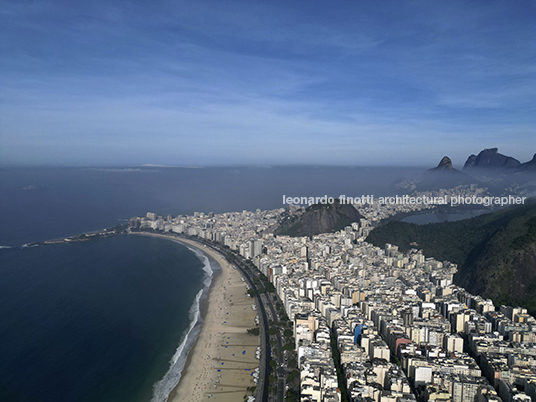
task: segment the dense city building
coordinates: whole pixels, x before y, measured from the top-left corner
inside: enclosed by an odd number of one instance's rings
[[[536,400],[536,321],[525,309],[506,306],[495,307],[492,301],[470,293],[453,284],[453,276],[457,271],[457,266],[447,261],[438,261],[424,255],[417,248],[402,254],[395,245],[387,244],[382,248],[375,247],[364,240],[378,220],[412,208],[405,205],[385,207],[376,204],[357,206],[364,218],[339,231],[310,237],[274,236],[273,232],[286,209],[266,211],[214,214],[196,213],[192,215],[166,219],[149,214],[131,225],[204,238],[225,245],[251,261],[273,284],[288,316],[294,322],[293,331],[300,373],[301,401],[341,401],[341,389],[346,389],[348,400],[386,402],[419,401],[442,401],[463,402]],[[345,383],[339,385],[331,347],[334,339]]]

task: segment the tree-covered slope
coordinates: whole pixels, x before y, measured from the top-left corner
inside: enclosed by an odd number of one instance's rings
[[[455,278],[455,282],[473,293],[492,298],[498,303],[521,304],[536,313],[536,203],[532,202],[525,205],[510,208],[462,221],[423,225],[400,222],[392,222],[373,230],[366,240],[382,248],[387,243],[398,245],[403,252],[411,248],[421,248],[425,255],[434,257],[439,260],[448,260],[459,264],[459,271]]]

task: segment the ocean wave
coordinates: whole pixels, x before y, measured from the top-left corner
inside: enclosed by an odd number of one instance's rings
[[[150,402],[164,402],[168,400],[169,395],[179,382],[186,362],[188,352],[193,346],[201,330],[202,320],[200,316],[200,300],[204,290],[200,290],[196,296],[195,300],[189,311],[191,320],[190,325],[183,339],[172,358],[170,362],[170,367],[164,377],[153,386],[153,396]]]
[[[170,394],[179,382],[187,359],[188,354],[194,345],[201,330],[203,322],[201,315],[201,300],[207,297],[212,280],[213,272],[209,259],[200,251],[196,249],[188,247],[203,263],[203,269],[205,276],[203,283],[204,287],[198,292],[192,305],[189,311],[190,324],[177,349],[170,361],[170,367],[164,377],[153,386],[153,394],[151,402],[166,402]]]
[[[10,249],[14,247],[11,246],[0,246],[0,249]]]
[[[207,256],[199,250],[195,248],[188,247],[191,251],[195,253],[196,255],[202,262],[204,264],[202,269],[205,273],[205,278],[203,283],[205,287],[209,287],[211,283],[213,274],[214,272]]]
[[[172,364],[176,364],[180,358],[188,340],[188,334],[189,336],[197,323],[202,321],[200,316],[200,312],[199,301],[202,295],[203,291],[201,289],[196,296],[195,301],[190,310],[190,314],[193,314],[194,317],[190,325],[190,327],[186,336],[174,355],[171,360]]]

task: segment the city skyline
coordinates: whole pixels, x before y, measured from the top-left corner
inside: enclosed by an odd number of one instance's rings
[[[322,2],[176,2],[159,1],[149,5],[142,2],[2,2],[0,16],[1,48],[0,79],[0,160],[3,165],[212,165],[307,164],[330,165],[436,165],[442,156],[448,155],[460,167],[470,154],[492,147],[523,162],[532,159],[535,122],[535,5],[531,2],[425,2],[341,3],[331,7]]]

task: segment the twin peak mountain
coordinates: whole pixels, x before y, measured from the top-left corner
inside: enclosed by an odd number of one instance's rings
[[[523,163],[512,157],[501,154],[498,152],[498,148],[483,149],[477,156],[473,154],[469,156],[464,165],[463,170],[468,171],[475,169],[511,170],[516,172],[530,170],[536,170],[536,153],[530,161]],[[451,171],[460,172],[453,168],[451,159],[447,156],[444,156],[437,167],[429,170],[432,171]]]

